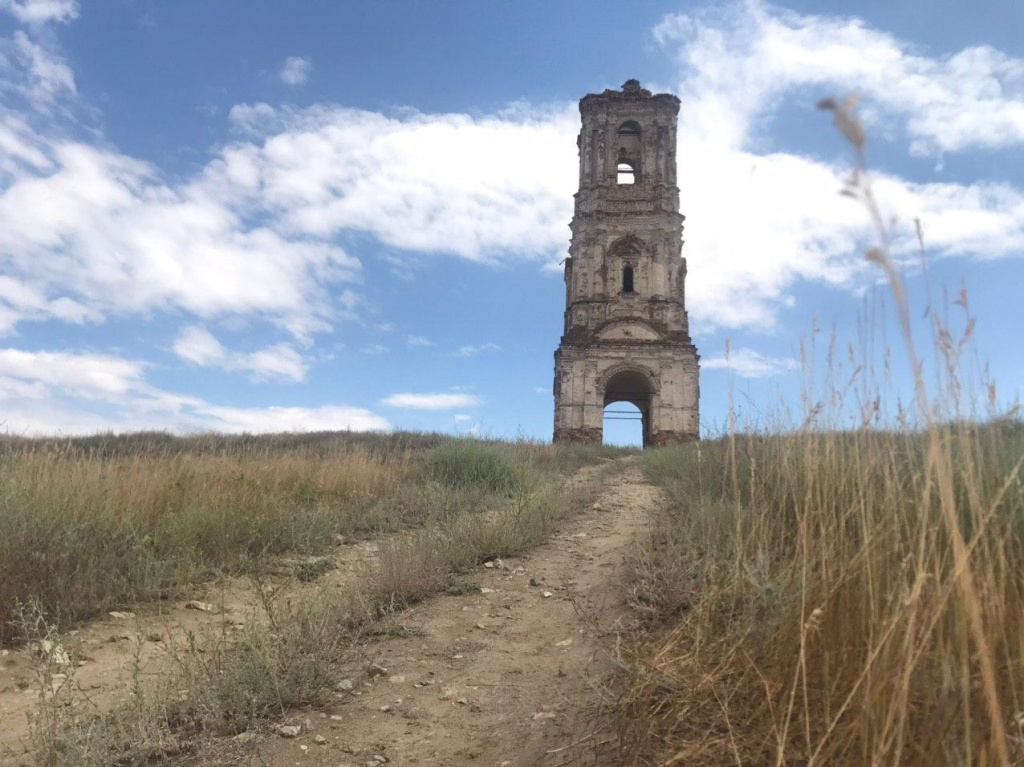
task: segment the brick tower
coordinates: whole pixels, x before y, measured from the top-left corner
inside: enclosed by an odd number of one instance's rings
[[[653,94],[631,79],[620,90],[586,95],[580,102],[582,128],[578,138],[580,168],[568,259],[565,263],[566,305],[563,336],[555,355],[555,395],[554,441],[559,442],[602,442],[604,407],[615,402],[630,402],[639,408],[642,418],[644,447],[698,438],[699,357],[689,335],[684,286],[687,264],[681,256],[683,220],[676,183],[676,128],[680,102],[673,94]]]

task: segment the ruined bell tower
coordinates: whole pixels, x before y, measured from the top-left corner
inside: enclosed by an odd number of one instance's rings
[[[620,90],[586,95],[580,102],[582,126],[579,136],[579,185],[571,227],[572,239],[565,265],[566,305],[563,336],[555,355],[555,442],[602,442],[604,407],[615,402],[631,402],[641,411],[644,447],[698,438],[699,358],[689,335],[684,286],[687,264],[681,256],[683,220],[676,183],[676,131],[680,100],[672,94],[653,94],[631,79]]]

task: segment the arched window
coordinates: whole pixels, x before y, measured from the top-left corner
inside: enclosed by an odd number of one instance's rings
[[[631,185],[636,183],[636,175],[634,166],[630,163],[626,162],[619,162],[617,166],[617,183],[620,185]]]
[[[634,273],[632,265],[626,265],[623,270],[622,293],[634,293]]]

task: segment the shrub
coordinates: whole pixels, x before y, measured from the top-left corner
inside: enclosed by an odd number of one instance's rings
[[[421,476],[427,481],[450,487],[481,489],[491,493],[512,494],[521,481],[521,474],[526,470],[522,461],[508,448],[476,441],[461,440],[450,442],[435,448],[426,455],[421,466]]]

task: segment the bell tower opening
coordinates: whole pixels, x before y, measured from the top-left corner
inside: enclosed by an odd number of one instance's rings
[[[556,442],[631,443],[639,442],[646,447],[698,438],[699,365],[697,351],[690,338],[684,287],[687,272],[682,253],[683,216],[679,213],[679,189],[677,183],[676,136],[680,102],[675,95],[645,90],[637,80],[628,80],[621,89],[586,95],[580,102],[581,128],[578,138],[579,179],[569,252],[565,264],[565,305],[563,334],[555,358],[555,399],[554,438]]]
[[[634,120],[627,120],[620,125],[616,133],[616,155],[618,159],[617,172],[617,184],[622,185],[635,184],[641,181],[640,175],[642,152],[642,130],[639,123]]]

